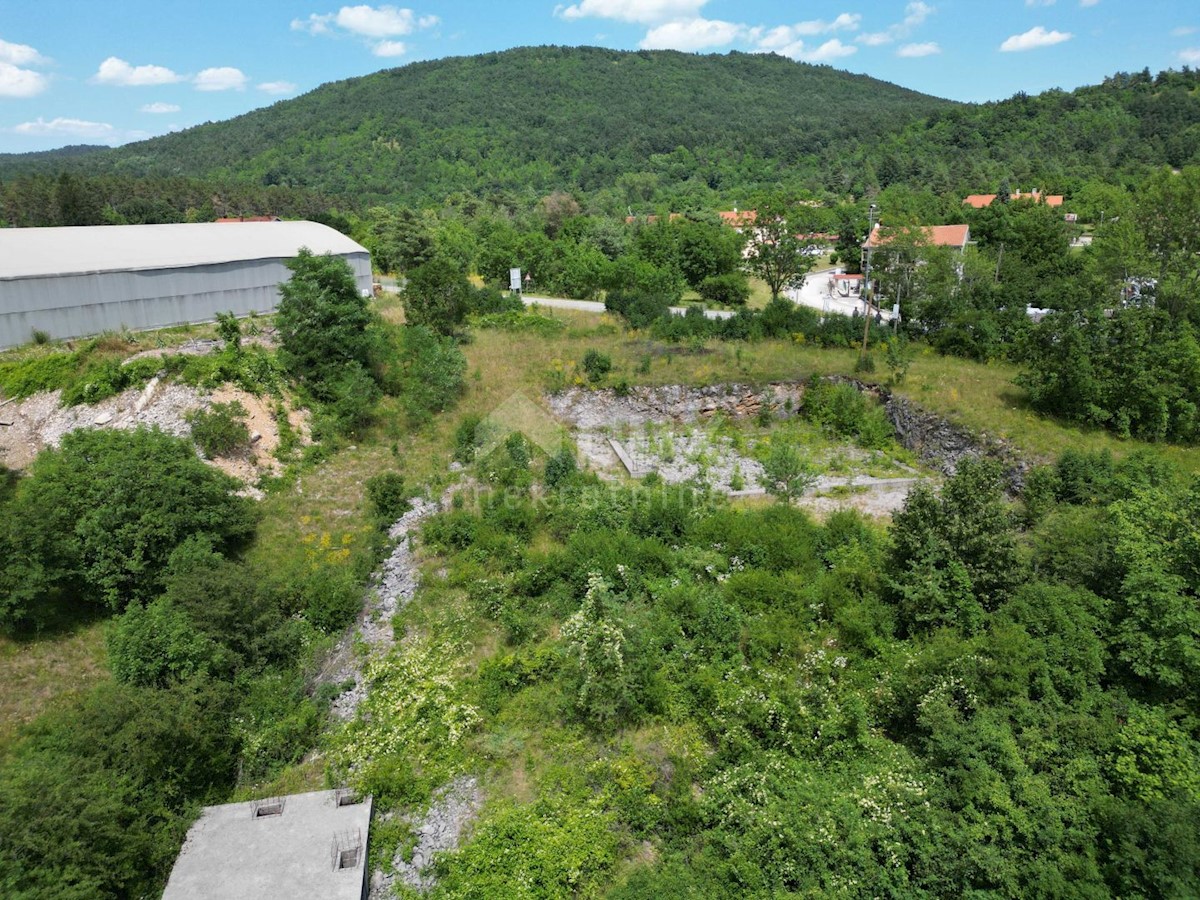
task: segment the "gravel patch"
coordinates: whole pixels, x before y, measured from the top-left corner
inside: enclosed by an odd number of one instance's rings
[[[389,528],[389,537],[396,543],[391,553],[374,576],[356,625],[344,635],[327,660],[317,681],[323,683],[342,684],[353,681],[353,686],[338,696],[331,705],[331,715],[344,721],[352,718],[368,689],[363,677],[364,664],[368,656],[385,653],[395,642],[392,618],[411,601],[419,584],[419,574],[411,548],[411,537],[425,519],[441,509],[438,502],[415,498],[407,512]]]
[[[795,383],[776,383],[762,387],[736,383],[703,387],[675,385],[633,388],[621,396],[611,389],[595,390],[573,388],[547,396],[547,405],[558,418],[578,429],[591,430],[610,428],[619,425],[639,425],[647,423],[687,423],[709,418],[719,412],[731,418],[742,418],[759,415],[764,401],[769,402],[775,418],[784,418],[799,408],[803,397],[803,386]]]
[[[433,887],[436,880],[432,874],[425,872],[436,854],[456,849],[465,828],[476,816],[483,802],[483,796],[475,776],[461,776],[443,787],[435,794],[429,810],[424,816],[407,818],[419,838],[410,861],[406,861],[399,852],[393,860],[393,874],[377,870],[372,874],[370,900],[382,900],[393,895],[393,887],[398,882],[423,892]]]
[[[575,428],[575,441],[585,461],[603,477],[618,481],[627,475],[637,479],[653,471],[667,484],[703,482],[717,491],[736,497],[764,496],[760,481],[763,470],[759,462],[739,450],[734,439],[703,424],[719,415],[734,420],[759,417],[766,402],[774,419],[792,415],[803,403],[803,385],[782,383],[760,388],[742,384],[721,385],[699,388],[672,386],[633,389],[622,397],[611,390],[591,391],[577,387],[548,397],[546,402],[558,417]],[[902,507],[919,473],[902,466],[904,477],[880,478],[864,474],[822,475],[798,503],[822,517],[837,509],[854,508],[869,516],[888,516]],[[867,467],[869,453],[853,447],[842,447],[835,455]]]
[[[191,433],[184,415],[204,405],[207,395],[193,387],[172,383],[163,383],[155,376],[142,388],[131,389],[96,404],[82,404],[72,407],[61,407],[61,391],[43,392],[4,407],[4,419],[13,423],[0,429],[0,453],[7,467],[25,469],[43,448],[59,446],[64,434],[80,428],[108,427],[132,430],[140,426],[157,427],[168,433],[183,437]]]

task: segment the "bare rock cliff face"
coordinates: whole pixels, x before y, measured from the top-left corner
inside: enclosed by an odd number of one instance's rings
[[[986,434],[977,434],[938,415],[925,410],[908,400],[885,391],[879,391],[889,420],[895,430],[898,442],[907,449],[917,454],[922,463],[938,470],[949,476],[954,474],[960,460],[967,457],[993,459],[1001,464],[1009,492],[1019,494],[1031,464],[1005,441]]]

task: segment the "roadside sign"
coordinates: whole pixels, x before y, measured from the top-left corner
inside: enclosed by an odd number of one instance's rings
[[[510,268],[510,291],[520,291],[522,286],[521,279],[521,272],[520,268]]]

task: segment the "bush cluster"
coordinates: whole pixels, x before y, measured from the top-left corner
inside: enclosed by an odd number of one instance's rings
[[[185,418],[191,430],[192,438],[207,458],[226,456],[249,445],[250,433],[245,420],[247,412],[242,404],[237,400],[212,404],[208,409],[199,409],[188,413]]]

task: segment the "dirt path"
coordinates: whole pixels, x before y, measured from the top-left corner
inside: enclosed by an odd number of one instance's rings
[[[385,654],[395,642],[392,624],[393,617],[411,601],[419,584],[419,571],[413,555],[411,538],[425,520],[441,508],[438,502],[415,498],[411,507],[389,530],[389,537],[396,542],[392,552],[376,573],[355,627],[346,633],[331,654],[317,679],[318,683],[343,684],[353,681],[353,685],[333,701],[331,712],[338,719],[347,721],[353,717],[369,688],[362,677],[368,658]]]

